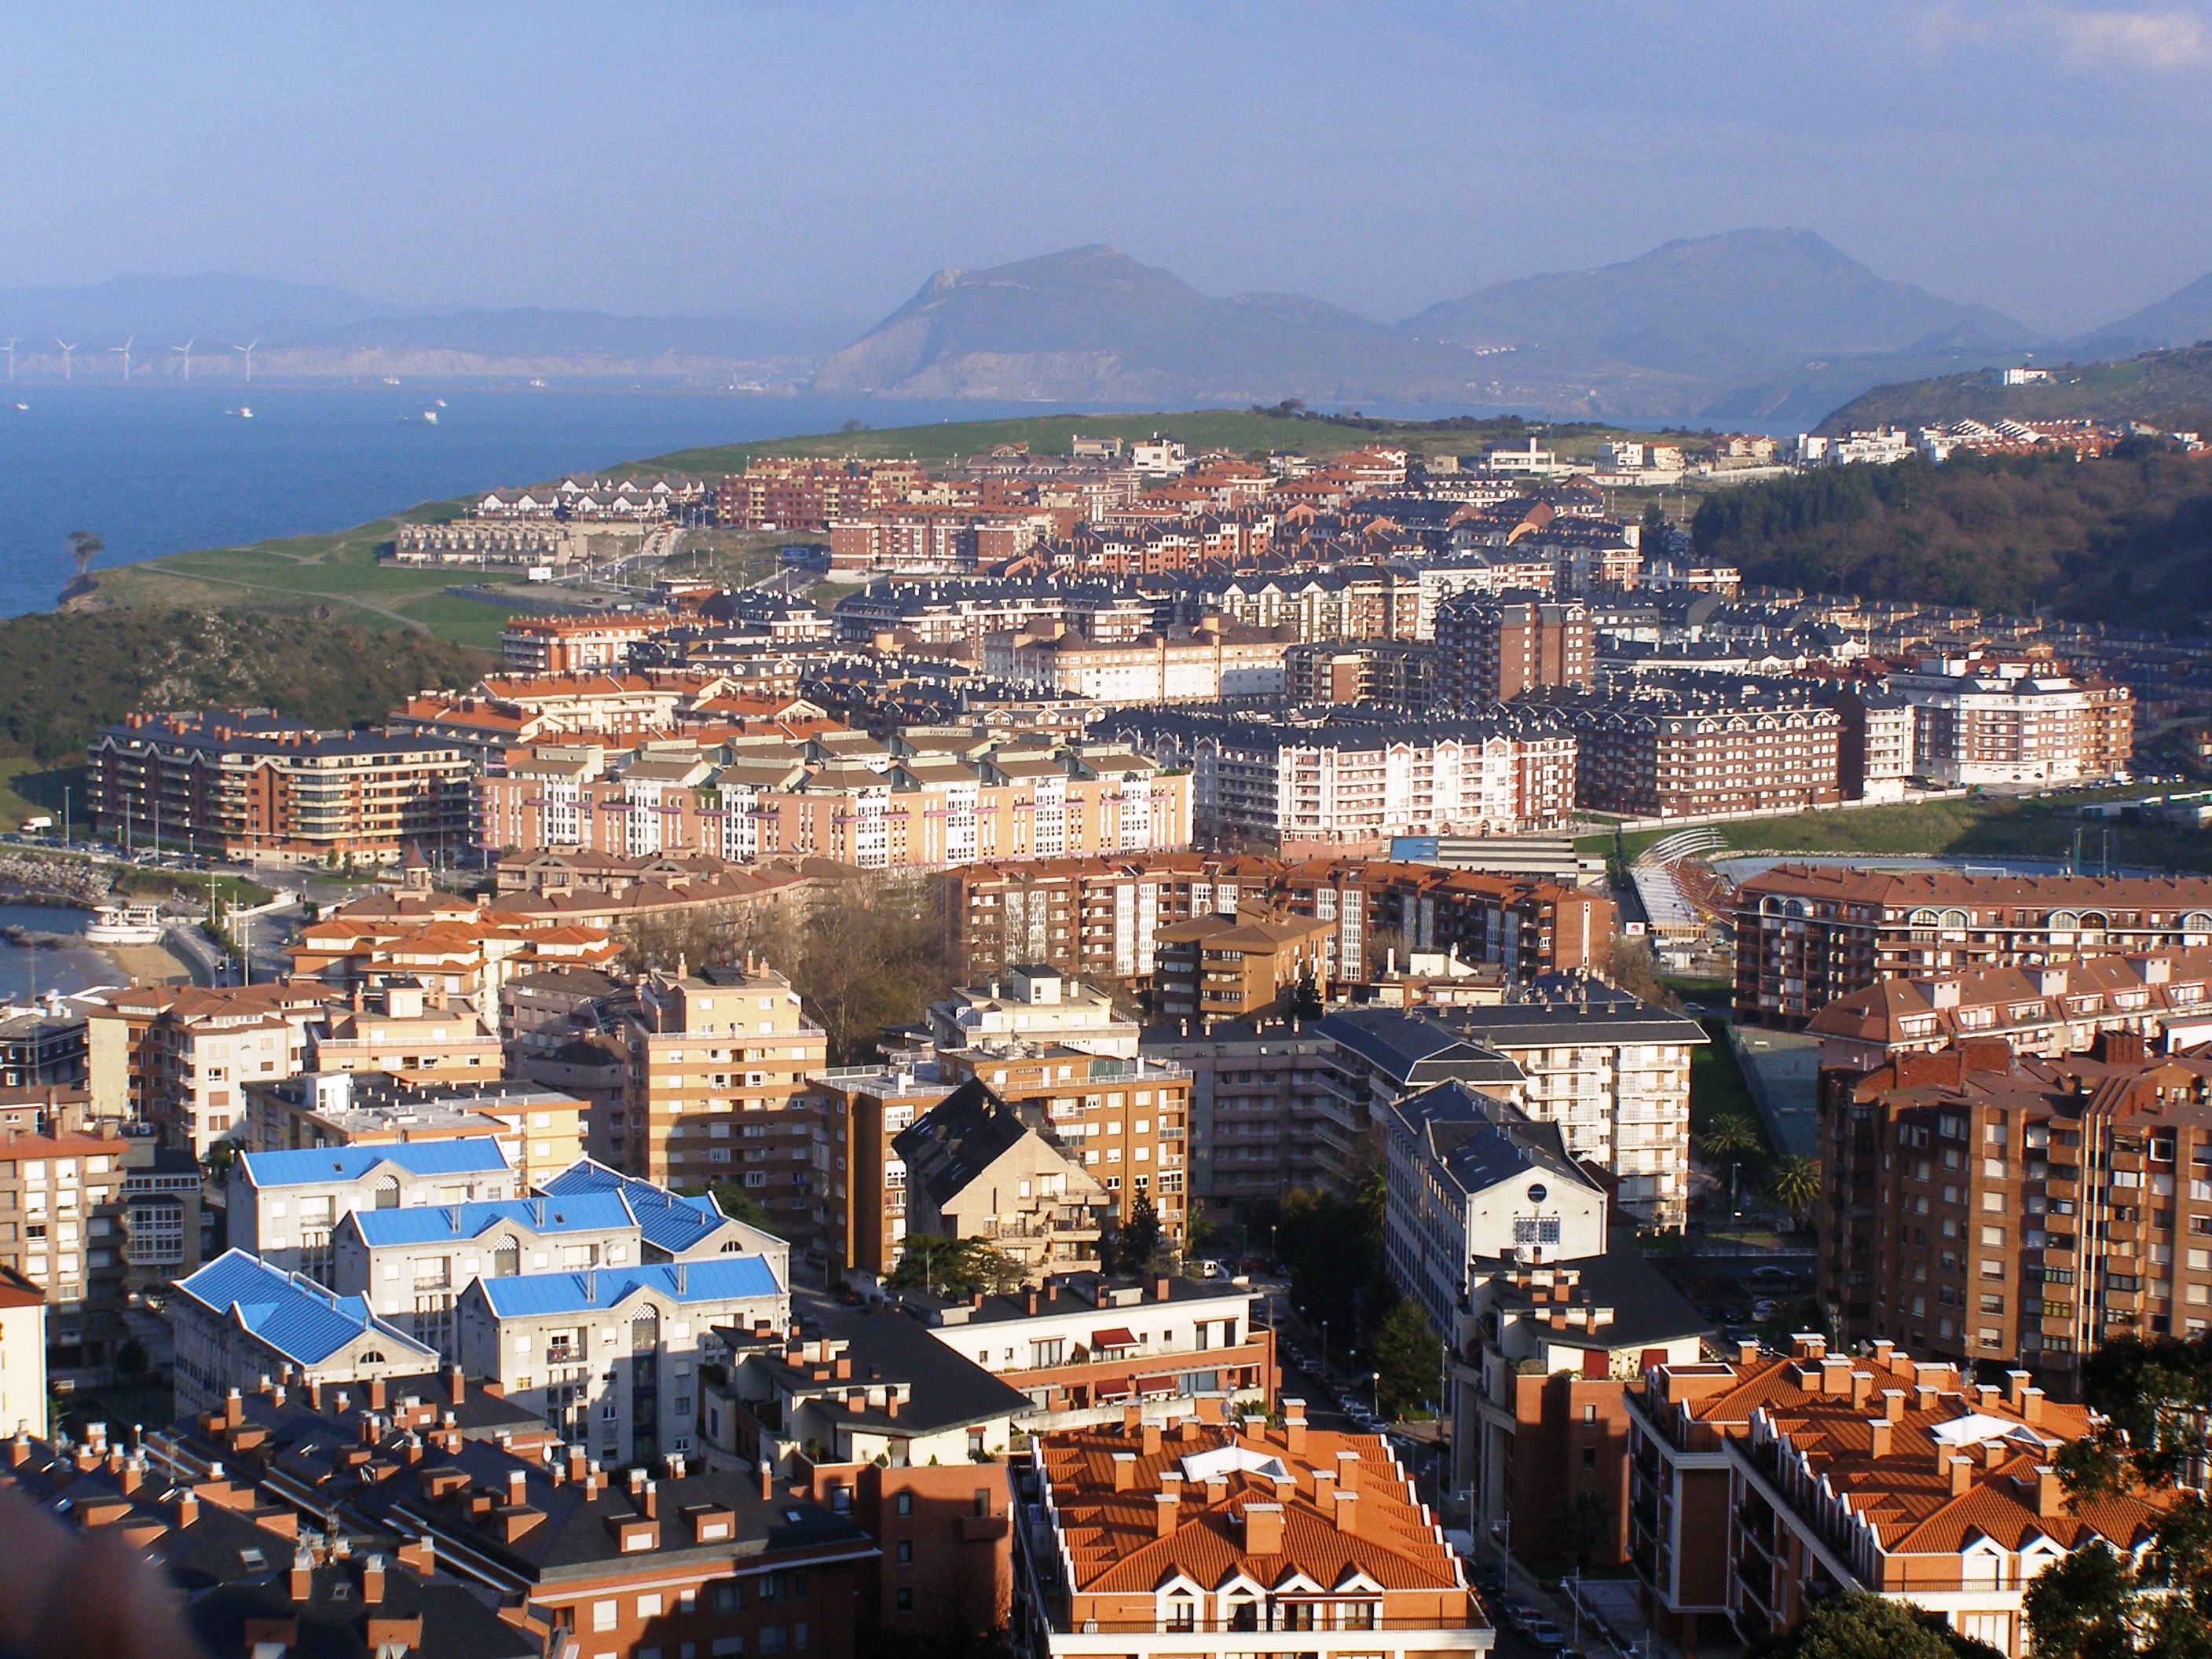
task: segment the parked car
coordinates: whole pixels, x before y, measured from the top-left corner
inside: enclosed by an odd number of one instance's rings
[[[1537,1616],[1528,1620],[1522,1633],[1534,1644],[1548,1651],[1555,1652],[1565,1649],[1568,1644],[1567,1634],[1547,1619]]]
[[[1775,1318],[1780,1310],[1780,1305],[1775,1299],[1763,1298],[1753,1304],[1750,1310],[1752,1321],[1762,1323]]]
[[[1796,1287],[1801,1282],[1800,1275],[1791,1269],[1772,1263],[1765,1263],[1753,1268],[1747,1277],[1753,1286],[1767,1289],[1790,1289]]]

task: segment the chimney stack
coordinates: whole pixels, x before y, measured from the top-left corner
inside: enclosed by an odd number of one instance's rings
[[[385,1379],[380,1376],[369,1379],[368,1385],[368,1406],[371,1411],[380,1412],[386,1408],[386,1393]]]
[[[1146,1422],[1140,1427],[1140,1442],[1144,1454],[1147,1455],[1155,1455],[1161,1450],[1163,1440],[1162,1426],[1158,1422]]]
[[[2051,1517],[2062,1514],[2065,1507],[2066,1497],[2059,1474],[2055,1468],[2049,1465],[2039,1467],[2036,1471],[2035,1507],[2038,1516]]]
[[[644,1482],[642,1492],[642,1512],[647,1519],[657,1519],[657,1501],[658,1482],[649,1479]]]
[[[1885,1418],[1870,1419],[1868,1425],[1869,1434],[1869,1456],[1879,1459],[1888,1455],[1892,1450],[1893,1424]]]
[[[1904,1414],[1905,1396],[1902,1389],[1888,1389],[1882,1391],[1883,1414],[1885,1420],[1893,1425],[1900,1422]]]
[[[1303,1455],[1306,1444],[1307,1427],[1304,1401],[1294,1398],[1284,1398],[1281,1402],[1285,1420],[1285,1443],[1286,1450],[1294,1455]]]
[[[1119,1452],[1111,1455],[1113,1489],[1117,1492],[1132,1491],[1135,1485],[1135,1470],[1136,1458],[1133,1453]]]
[[[511,1507],[521,1507],[526,1501],[526,1470],[514,1469],[508,1473],[507,1501]]]
[[[465,1403],[466,1384],[465,1374],[459,1364],[449,1367],[447,1374],[448,1401],[449,1405],[458,1407]]]
[[[1949,1494],[1954,1497],[1962,1496],[1968,1491],[1972,1480],[1973,1464],[1970,1459],[1947,1454],[1945,1458],[1948,1472]]]
[[[763,1502],[771,1501],[774,1495],[774,1474],[772,1463],[766,1460],[761,1460],[757,1465],[758,1492]]]
[[[362,1577],[362,1599],[364,1604],[374,1607],[381,1604],[385,1590],[386,1563],[381,1554],[370,1554],[364,1559]]]
[[[312,1556],[304,1547],[295,1552],[289,1574],[289,1595],[294,1604],[304,1603],[311,1598],[313,1563]]]
[[[1358,1493],[1340,1485],[1329,1493],[1334,1526],[1340,1533],[1355,1536],[1358,1532]]]
[[[1284,1510],[1280,1503],[1247,1503],[1243,1505],[1244,1548],[1251,1555],[1267,1556],[1279,1554],[1282,1552]]]
[[[1165,1538],[1173,1535],[1178,1524],[1180,1506],[1180,1492],[1162,1491],[1155,1494],[1155,1530],[1157,1538]]]

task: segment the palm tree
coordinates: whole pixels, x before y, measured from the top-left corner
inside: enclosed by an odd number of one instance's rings
[[[1756,1126],[1747,1118],[1740,1114],[1731,1113],[1713,1119],[1698,1139],[1707,1155],[1717,1158],[1732,1158],[1753,1150],[1759,1144]]]
[[[1816,1206],[1820,1194],[1820,1168],[1817,1160],[1809,1157],[1796,1156],[1782,1159],[1773,1167],[1768,1183],[1771,1196],[1799,1221]]]

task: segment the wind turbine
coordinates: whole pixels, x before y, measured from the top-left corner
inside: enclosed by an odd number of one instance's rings
[[[63,351],[64,358],[64,375],[65,382],[72,379],[71,369],[73,351],[77,348],[77,343],[67,343],[56,337],[56,343]]]
[[[195,335],[181,346],[173,346],[170,349],[182,355],[183,380],[189,384],[191,373],[191,353],[196,340]]]
[[[119,353],[123,360],[123,374],[126,384],[131,377],[131,352],[135,339],[135,333],[120,347],[110,349],[111,352]]]
[[[259,343],[258,336],[253,342],[245,345],[233,345],[231,349],[243,353],[245,356],[246,374],[246,382],[250,386],[252,380],[252,353]]]
[[[15,351],[20,337],[12,336],[5,343],[4,349],[7,356],[8,369],[8,379],[11,383],[15,377]]]

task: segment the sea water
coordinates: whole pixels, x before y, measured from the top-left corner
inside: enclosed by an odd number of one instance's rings
[[[1046,412],[1041,405],[651,391],[484,390],[428,385],[364,388],[250,387],[228,380],[219,386],[0,385],[0,616],[48,609],[73,572],[68,535],[84,529],[105,542],[94,569],[187,550],[345,528],[416,504],[500,486],[520,486],[684,448],[832,431],[851,418],[879,428]],[[226,411],[251,408],[251,420]]]

